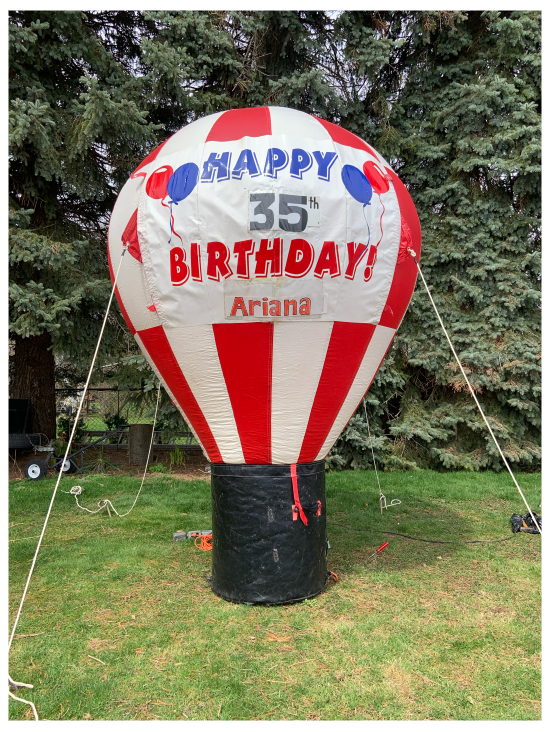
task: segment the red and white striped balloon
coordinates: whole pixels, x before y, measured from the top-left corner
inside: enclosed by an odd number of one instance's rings
[[[406,250],[410,246],[420,255],[421,235],[418,217],[409,193],[384,159],[371,146],[341,127],[296,110],[276,106],[226,111],[202,118],[181,129],[146,158],[123,187],[112,214],[108,240],[111,277],[124,247],[129,248],[120,270],[116,293],[123,316],[141,349],[212,462],[260,464],[308,462],[324,458],[351,417],[374,378],[408,306],[416,281],[416,266]]]

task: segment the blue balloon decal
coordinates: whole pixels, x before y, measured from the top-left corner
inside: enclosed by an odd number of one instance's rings
[[[170,198],[169,204],[170,214],[170,238],[168,243],[172,243],[171,242],[173,232],[181,241],[181,237],[174,228],[174,220],[172,210],[172,205],[177,204],[187,198],[197,185],[199,173],[198,166],[194,163],[186,163],[175,170],[168,181],[167,188],[167,194]]]
[[[186,163],[175,170],[168,182],[167,188],[167,192],[170,197],[170,203],[177,204],[185,199],[194,189],[197,184],[199,173],[198,166],[194,163]]]
[[[372,196],[372,186],[364,173],[354,166],[350,165],[344,165],[341,174],[343,183],[350,195],[365,206],[369,204]]]

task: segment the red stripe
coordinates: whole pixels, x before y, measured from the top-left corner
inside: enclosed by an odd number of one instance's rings
[[[216,121],[212,127],[206,141],[218,141],[222,142],[242,139],[244,137],[258,137],[272,134],[270,113],[268,107],[256,107],[258,108],[238,109],[230,110],[222,114]]]
[[[331,337],[301,450],[298,462],[310,462],[316,459],[343,404],[353,383],[375,329],[375,325],[364,323],[334,322]]]
[[[341,434],[349,423],[363,400],[365,396],[368,392],[380,368],[386,357],[389,350],[390,349],[395,337],[395,332],[385,352],[383,357],[380,361],[376,370],[368,386],[351,415],[348,421],[344,427],[341,431]]]
[[[272,384],[273,323],[259,323],[214,324],[213,329],[221,366],[228,392],[241,442],[245,463],[271,464],[271,406]]]
[[[417,268],[412,256],[402,256],[404,252],[400,251],[388,297],[379,324],[388,327],[397,329],[402,321],[411,299],[415,287],[417,275]],[[401,214],[401,235],[400,250],[409,245],[412,238],[412,247],[415,251],[419,261],[421,249],[421,229],[419,219],[412,199],[406,187],[394,173],[386,169],[391,178],[397,197]]]
[[[139,331],[137,334],[159,372],[166,385],[186,415],[205,450],[210,460],[217,463],[223,462],[221,454],[207,422],[199,406],[175,356],[162,326],[155,327]]]
[[[135,335],[136,331],[126,310],[123,303],[121,295],[117,284],[115,291],[115,295],[124,320],[132,335]],[[108,245],[108,261],[111,280],[113,283],[115,279],[115,274],[112,265],[110,249]]]
[[[376,152],[360,138],[354,134],[335,124],[319,118],[315,117],[323,126],[328,132],[333,141],[340,144],[356,149],[363,150],[374,156],[378,160],[378,156]]]

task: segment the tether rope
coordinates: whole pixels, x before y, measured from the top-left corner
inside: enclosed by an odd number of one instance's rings
[[[372,437],[370,432],[370,428],[365,399],[363,399],[363,403],[367,425],[369,439],[371,447],[371,452],[379,490],[379,499],[381,514],[383,514],[383,509],[401,504],[401,501],[398,499],[393,499],[391,503],[387,506],[387,500],[381,489],[381,487],[374,453]]]
[[[78,507],[88,513],[95,514],[101,511],[106,507],[109,512],[109,505],[115,514],[121,518],[126,516],[132,511],[136,504],[144,484],[145,479],[150,459],[154,437],[154,431],[156,423],[158,409],[160,396],[161,385],[159,381],[153,426],[147,459],[140,487],[131,507],[126,513],[119,514],[109,499],[103,499],[98,502],[99,509],[93,510],[89,509],[81,505],[78,500],[78,496],[83,492],[82,486],[73,486],[70,491],[62,491],[63,493],[74,495]]]
[[[373,462],[377,480],[380,496],[382,499],[382,492],[379,478],[375,459],[372,438],[370,431],[370,427],[367,412],[365,399],[363,399],[363,403],[366,421],[367,422],[368,434],[370,443]]]
[[[9,640],[8,649],[9,653],[22,610],[43,538],[63,472],[62,468],[66,462],[74,436],[89,384],[93,371],[114,295],[121,266],[126,249],[123,249],[116,273],[106,311],[88,375],[82,396],[67,445],[64,458],[56,482],[42,529],[32,562]],[[39,720],[34,703],[14,696],[9,690],[9,696],[28,705],[32,708],[35,720]],[[32,685],[16,682],[8,675],[10,685],[17,690],[18,687],[34,688]]]
[[[15,700],[26,704],[30,706],[33,712],[36,721],[40,721],[34,703],[30,701],[17,696],[8,689],[8,696]],[[27,684],[20,682],[16,682],[8,675],[9,685],[16,690],[20,687],[23,687],[33,689],[33,685]]]
[[[471,394],[495,444],[506,467],[532,518],[535,526],[542,535],[541,529],[513,473],[505,456],[476,396],[472,386],[459,359],[448,333],[445,327],[427,284],[417,259],[416,252],[409,247],[407,250],[413,258],[415,262],[425,288],[453,354],[457,363],[468,386]]]

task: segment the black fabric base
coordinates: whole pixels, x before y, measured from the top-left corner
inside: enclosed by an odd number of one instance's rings
[[[216,595],[232,602],[247,604],[283,604],[312,597],[323,591],[327,578],[327,552],[324,460],[296,465],[299,496],[308,521],[307,526],[298,518],[293,520],[294,501],[290,465],[240,465],[212,464],[212,526],[213,538],[211,586]],[[321,501],[321,514],[317,517],[318,501]]]

